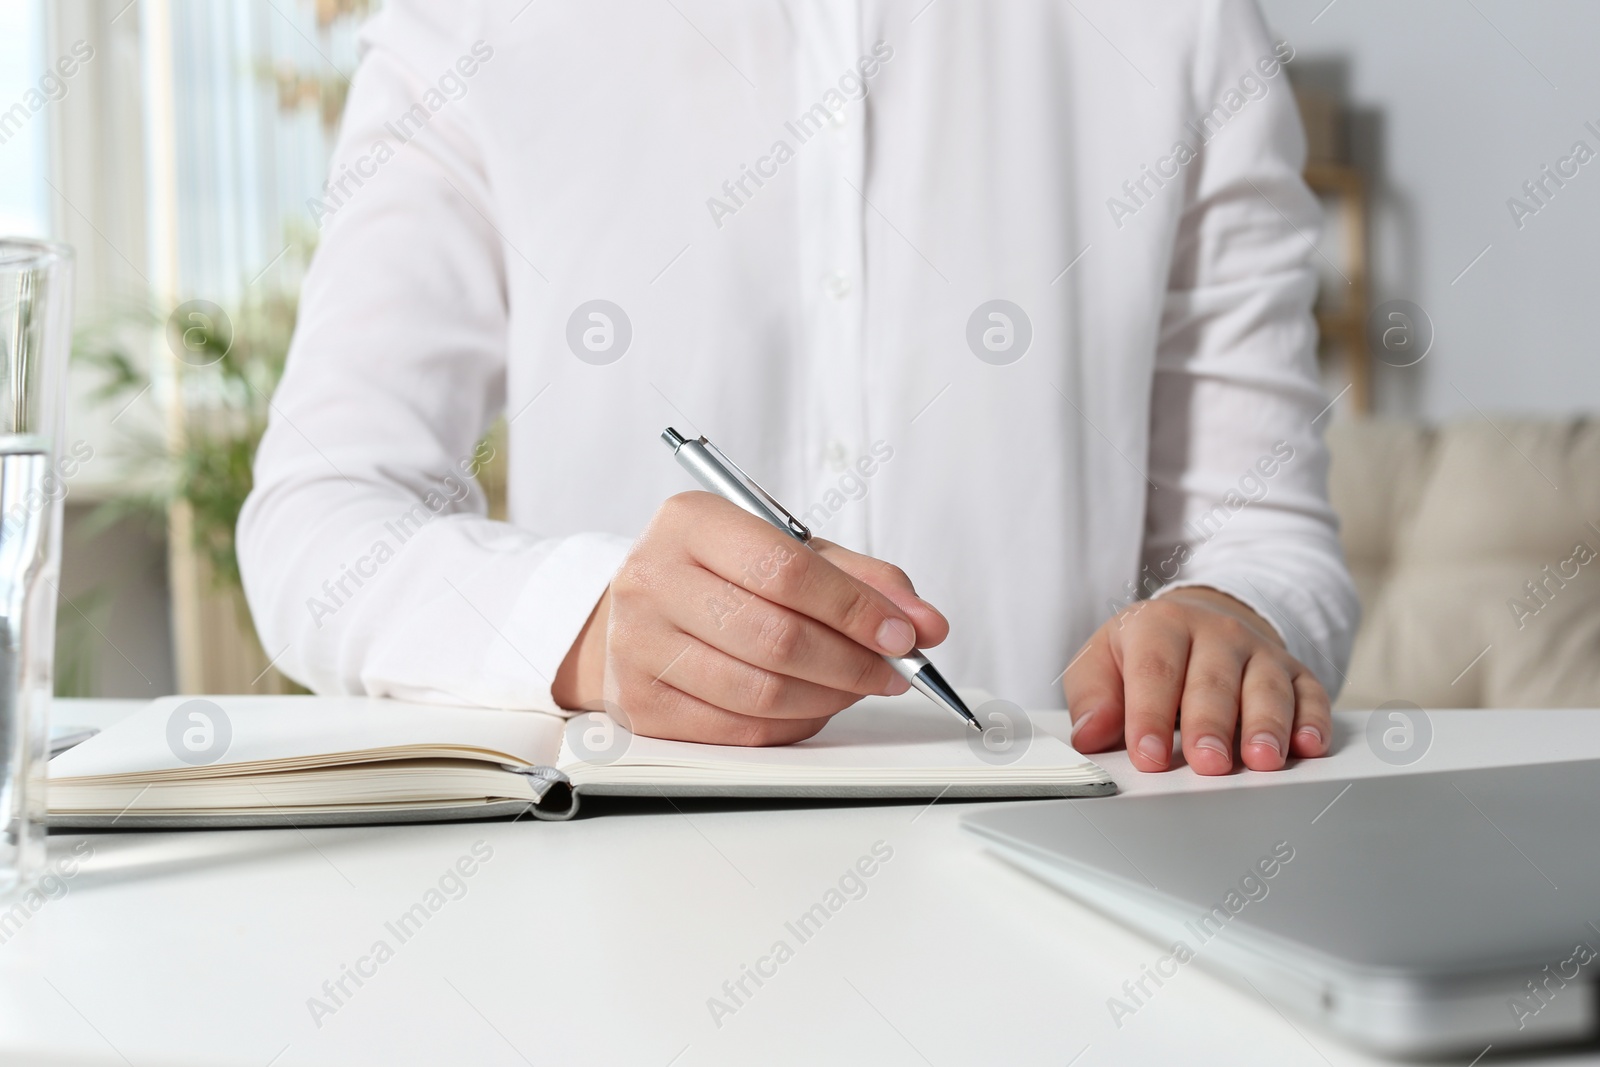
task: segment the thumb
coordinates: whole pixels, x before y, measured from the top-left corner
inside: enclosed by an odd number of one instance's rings
[[[885,596],[910,619],[916,631],[918,647],[934,647],[946,639],[950,625],[944,615],[917,595],[910,579],[899,567],[876,558],[851,551],[824,539],[814,538],[809,542],[812,548],[840,570]]]
[[[1068,667],[1063,677],[1063,691],[1072,722],[1071,744],[1081,752],[1099,752],[1113,747],[1122,739],[1125,709],[1123,679],[1104,629],[1093,636]]]

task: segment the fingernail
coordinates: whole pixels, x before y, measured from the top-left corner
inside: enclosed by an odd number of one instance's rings
[[[909,682],[904,677],[897,673],[893,674],[883,691],[883,695],[894,696],[907,692],[911,687]]]
[[[1318,728],[1311,726],[1304,726],[1296,733],[1307,744],[1313,747],[1319,747],[1323,741],[1323,736],[1321,732]]]
[[[1139,752],[1150,761],[1164,767],[1168,764],[1170,757],[1168,746],[1154,734],[1148,734],[1139,741],[1137,747]]]
[[[1277,737],[1273,734],[1263,732],[1256,735],[1251,738],[1251,743],[1268,747],[1277,755],[1282,755],[1282,747]]]
[[[915,632],[909,623],[899,619],[889,618],[879,625],[875,636],[881,650],[892,655],[903,655],[915,646]]]
[[[1075,739],[1079,733],[1098,713],[1098,709],[1087,712],[1081,716],[1072,726],[1070,736]]]
[[[1230,763],[1232,756],[1230,746],[1220,738],[1212,735],[1205,735],[1196,740],[1195,745],[1198,749],[1214,752]]]

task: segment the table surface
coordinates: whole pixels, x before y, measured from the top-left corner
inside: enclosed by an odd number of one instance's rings
[[[563,824],[524,820],[371,828],[52,835],[50,859],[87,858],[0,948],[0,1063],[269,1065],[407,1063],[672,1065],[813,1063],[932,1064],[1269,1064],[1275,1067],[1379,1062],[1194,968],[1186,968],[1118,1027],[1107,1000],[1163,950],[997,861],[957,825],[959,816],[991,805],[943,801],[785,806],[606,801],[602,813]],[[1385,774],[1600,757],[1600,711],[1433,711],[1427,754],[1407,768],[1381,762],[1364,739],[1365,712],[1338,713],[1335,754],[1270,775],[1247,772],[1206,780],[1181,767],[1162,776],[1135,773],[1121,751],[1097,757],[1128,795],[1264,786],[1277,781],[1327,781],[1330,802],[1349,781]],[[802,941],[788,928],[875,848],[882,859],[852,898]],[[131,702],[58,701],[56,721],[105,726],[139,705]],[[1537,1057],[1540,1065],[1600,1064],[1600,1053],[1589,1050]],[[1065,713],[1038,713],[1036,726],[1065,737]],[[400,928],[399,918],[420,902],[429,918]],[[724,991],[742,978],[747,995]]]

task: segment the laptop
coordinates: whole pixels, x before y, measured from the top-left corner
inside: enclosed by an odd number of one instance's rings
[[[967,816],[962,822],[1004,860],[1153,939],[1163,954],[1108,994],[1107,1009],[1119,1027],[1185,967],[1197,966],[1267,1000],[1291,1018],[1303,1019],[1378,1053],[1403,1056],[1468,1055],[1512,1046],[1587,1041],[1596,1037],[1600,966],[1600,761],[1590,761],[1223,789],[1208,792],[1015,805]]]

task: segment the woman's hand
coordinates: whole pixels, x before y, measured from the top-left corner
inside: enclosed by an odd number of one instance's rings
[[[1128,608],[1101,626],[1066,672],[1062,683],[1073,721],[1073,745],[1083,753],[1103,751],[1125,738],[1132,764],[1141,771],[1163,771],[1170,766],[1173,734],[1181,715],[1184,760],[1198,773],[1215,776],[1231,771],[1237,736],[1244,766],[1265,772],[1282,768],[1288,755],[1315,757],[1327,754],[1331,728],[1329,697],[1311,671],[1288,654],[1275,632],[1260,616],[1235,598],[1209,588],[1185,587]]]
[[[710,494],[690,491],[667,500],[637,541],[563,663],[551,691],[560,707],[607,710],[631,731],[648,736],[729,745],[789,744],[816,734],[832,716],[866,695],[904,693],[910,686],[880,656],[938,644],[948,635],[948,623],[937,610],[917,597],[908,578],[894,566],[815,538],[807,548],[767,523]]]

